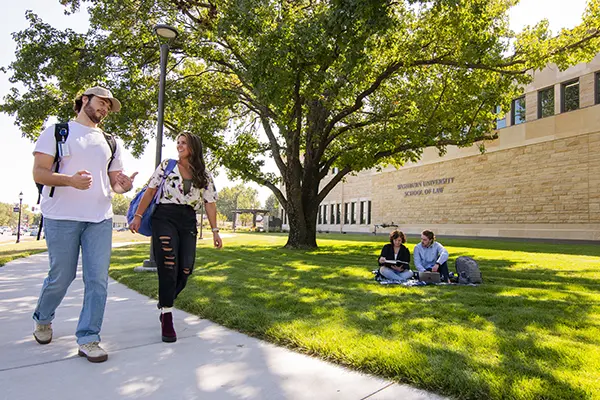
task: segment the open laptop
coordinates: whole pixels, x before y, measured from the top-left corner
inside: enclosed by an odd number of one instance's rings
[[[424,282],[433,283],[440,283],[441,281],[439,272],[421,271],[423,272],[419,272],[419,280]]]

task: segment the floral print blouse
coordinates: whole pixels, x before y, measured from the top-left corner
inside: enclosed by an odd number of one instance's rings
[[[159,202],[163,204],[179,204],[192,206],[196,211],[200,211],[202,206],[202,199],[208,203],[214,203],[217,199],[217,193],[211,173],[206,171],[207,179],[208,183],[203,190],[197,188],[193,185],[188,193],[184,194],[183,180],[177,164],[173,171],[167,176],[160,201]],[[157,188],[162,180],[166,168],[169,160],[167,159],[162,161],[149,180],[148,187],[153,188]]]

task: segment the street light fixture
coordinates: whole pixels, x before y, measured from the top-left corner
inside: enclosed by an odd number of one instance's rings
[[[178,35],[178,31],[175,28],[165,24],[158,24],[154,27],[154,31],[156,35],[162,38],[166,39],[171,40],[175,39]]]
[[[21,192],[20,192],[18,197],[19,199],[19,212],[18,221],[17,234],[17,238],[16,243],[18,243],[20,242],[21,222],[22,202],[23,197],[23,193]]]
[[[156,150],[155,169],[160,164],[162,156],[161,154],[162,150],[164,109],[164,98],[166,75],[166,67],[170,42],[174,40],[178,35],[177,29],[165,24],[159,24],[154,27],[154,33],[158,36],[160,44],[160,67],[159,90],[158,109],[157,132],[157,141]]]
[[[159,88],[158,109],[156,146],[155,169],[160,165],[162,157],[163,125],[164,123],[164,100],[165,94],[166,68],[170,43],[178,36],[178,32],[175,28],[165,24],[159,24],[154,27],[154,32],[158,37],[160,45],[160,67]],[[134,268],[134,271],[141,272],[143,271],[152,272],[156,271],[156,265],[152,248],[152,241],[150,247],[150,258],[143,261],[143,266]]]

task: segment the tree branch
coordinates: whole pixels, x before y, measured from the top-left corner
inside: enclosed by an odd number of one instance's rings
[[[320,204],[329,193],[342,179],[345,176],[353,170],[350,166],[346,166],[339,171],[321,190],[317,196],[317,204]]]
[[[263,116],[261,116],[261,122],[267,136],[269,140],[273,157],[282,175],[284,175],[287,169],[287,167],[285,163],[281,157],[281,150],[276,138],[272,130],[269,120]]]
[[[287,210],[288,204],[286,199],[283,194],[276,185],[266,179],[262,177],[258,176],[246,171],[246,175],[253,181],[261,185],[268,187],[273,193],[277,198],[280,204]]]

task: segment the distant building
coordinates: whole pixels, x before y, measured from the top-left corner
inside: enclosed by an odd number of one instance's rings
[[[600,240],[600,55],[589,63],[576,65],[562,72],[552,65],[534,73],[534,80],[526,87],[524,96],[513,100],[511,109],[497,121],[499,139],[485,143],[486,153],[481,155],[477,146],[461,149],[450,146],[445,156],[439,157],[435,148],[427,148],[419,162],[407,164],[398,170],[390,166],[379,172],[372,170],[347,177],[346,182],[338,184],[321,203],[317,227],[321,231],[344,232],[382,232],[380,225],[394,224],[407,233],[416,234],[427,228],[440,235],[595,240]],[[282,210],[283,230],[289,230],[287,216]],[[326,185],[332,173],[321,184]]]
[[[126,228],[128,227],[126,216],[122,215],[114,215],[113,218],[113,229]]]

